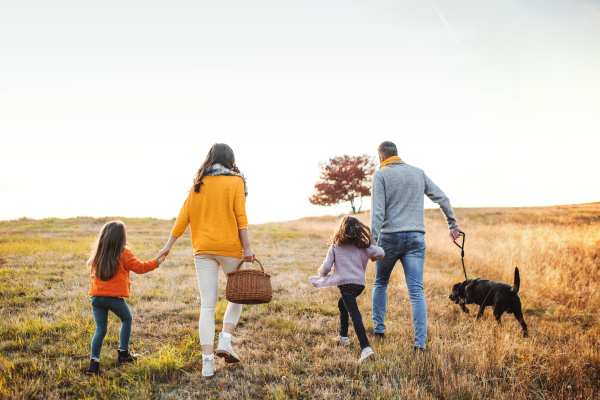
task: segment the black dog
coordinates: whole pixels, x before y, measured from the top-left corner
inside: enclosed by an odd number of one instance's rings
[[[494,316],[499,324],[502,316],[505,312],[512,313],[522,326],[524,337],[528,337],[527,324],[524,322],[520,299],[518,294],[520,283],[519,268],[515,268],[514,286],[503,283],[478,278],[476,279],[470,279],[454,285],[451,293],[449,299],[460,306],[465,313],[469,313],[466,304],[476,304],[480,306],[477,319],[482,317],[487,306],[493,306],[494,310]]]

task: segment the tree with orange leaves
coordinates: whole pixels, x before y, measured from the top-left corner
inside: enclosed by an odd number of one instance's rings
[[[315,194],[309,198],[310,203],[317,205],[329,206],[344,202],[349,201],[352,209],[353,214],[361,211],[363,197],[370,196],[371,192],[372,176],[376,166],[375,162],[372,157],[365,154],[358,156],[350,156],[346,155],[337,157],[330,158],[328,162],[320,164],[319,179],[315,185]],[[356,205],[359,198],[361,203]]]

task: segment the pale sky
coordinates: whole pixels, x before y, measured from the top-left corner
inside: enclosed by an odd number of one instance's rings
[[[249,184],[247,211],[251,224],[348,211],[350,205],[334,208],[315,207],[308,202],[317,174],[319,162],[336,155],[373,154],[381,141],[394,140],[404,161],[421,168],[448,194],[454,207],[517,206],[548,205],[600,201],[600,156],[600,3],[588,1],[549,1],[378,0],[134,1],[0,1],[0,219],[79,216],[175,217],[210,146],[216,142],[229,143]]]

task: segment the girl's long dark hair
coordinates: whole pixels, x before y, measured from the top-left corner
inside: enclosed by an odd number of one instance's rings
[[[371,240],[370,229],[355,217],[347,216],[342,219],[339,227],[327,244],[342,246],[348,244],[354,245],[360,248],[368,248],[371,244]]]
[[[194,179],[194,191],[199,192],[201,184],[203,184],[202,179],[207,175],[212,165],[217,163],[235,172],[240,173],[240,171],[235,162],[235,156],[232,149],[227,144],[221,143],[216,143],[211,147],[205,160],[200,167]]]
[[[117,271],[119,260],[124,249],[127,245],[126,225],[121,221],[112,221],[107,223],[102,227],[93,244],[91,253],[87,265],[93,267],[93,274],[101,280],[106,281],[114,277]]]

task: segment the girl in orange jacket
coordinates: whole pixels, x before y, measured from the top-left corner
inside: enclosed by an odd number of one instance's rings
[[[126,225],[120,221],[112,221],[102,227],[92,247],[92,252],[87,264],[90,268],[90,273],[93,278],[90,290],[91,302],[96,325],[96,329],[91,346],[91,362],[86,374],[91,375],[97,375],[99,371],[100,353],[107,330],[109,310],[118,316],[122,323],[120,333],[120,344],[118,352],[118,362],[122,364],[133,362],[140,358],[140,354],[132,354],[129,350],[129,344],[132,322],[132,316],[124,297],[130,297],[130,289],[129,272],[132,271],[139,274],[143,274],[156,269],[165,258],[164,255],[151,261],[141,262],[136,258],[128,247]]]

